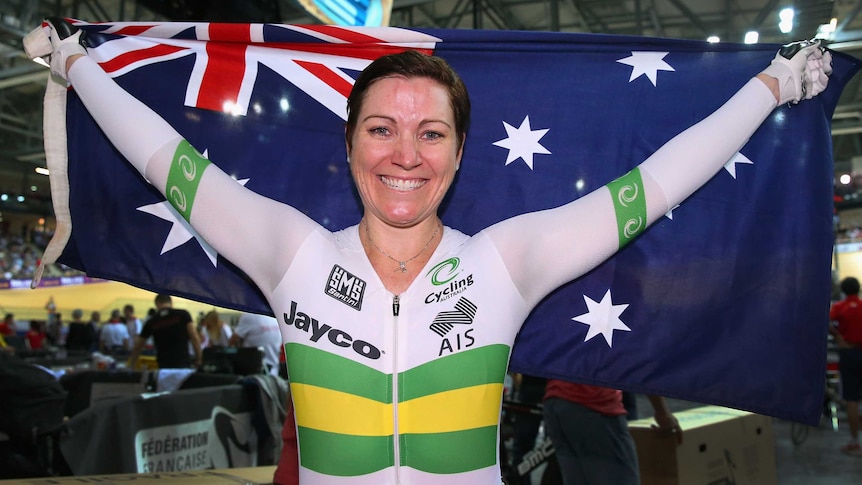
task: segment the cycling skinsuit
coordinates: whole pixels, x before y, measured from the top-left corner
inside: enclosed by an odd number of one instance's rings
[[[433,256],[406,291],[397,296],[386,290],[365,255],[355,227],[332,233],[289,206],[264,198],[241,186],[191,149],[168,124],[116,85],[90,57],[77,60],[68,76],[79,96],[120,152],[187,217],[196,231],[223,256],[245,271],[261,289],[280,323],[287,359],[299,439],[300,479],[302,484],[435,484],[458,485],[499,484],[499,418],[502,386],[513,341],[528,312],[549,292],[600,264],[645,226],[659,218],[722,169],[776,105],[775,98],[759,80],[751,80],[717,112],[670,141],[635,170],[607,186],[559,208],[522,215],[491,226],[471,238],[447,227]]]

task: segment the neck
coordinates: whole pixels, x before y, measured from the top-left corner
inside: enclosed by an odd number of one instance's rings
[[[442,227],[442,223],[436,217],[421,224],[407,228],[398,228],[382,224],[371,223],[368,218],[363,218],[359,226],[360,237],[369,259],[374,263],[385,265],[394,265],[396,272],[406,273],[424,265],[430,255],[439,243]]]

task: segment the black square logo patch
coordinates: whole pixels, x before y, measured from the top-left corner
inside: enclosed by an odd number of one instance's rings
[[[357,310],[361,310],[362,301],[366,285],[365,281],[357,277],[338,265],[334,265],[326,284],[325,293],[335,299]]]

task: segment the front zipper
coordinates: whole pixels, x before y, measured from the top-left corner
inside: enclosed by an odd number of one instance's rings
[[[398,353],[398,323],[397,319],[400,311],[400,299],[398,294],[394,294],[392,306],[394,320],[393,331],[393,371],[392,375],[393,391],[392,399],[393,401],[393,417],[394,421],[393,425],[394,429],[393,439],[394,445],[394,455],[395,483],[400,485],[400,440],[398,426],[398,361],[397,357]]]

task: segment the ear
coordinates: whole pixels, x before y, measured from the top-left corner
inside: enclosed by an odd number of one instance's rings
[[[458,150],[456,157],[456,162],[455,167],[456,173],[460,168],[461,162],[463,154],[466,138],[466,135],[461,143],[461,145]]]
[[[351,143],[348,137],[348,131],[346,123],[345,126],[345,140],[346,154],[347,154],[346,158],[348,165],[350,162],[350,153],[352,148]]]

